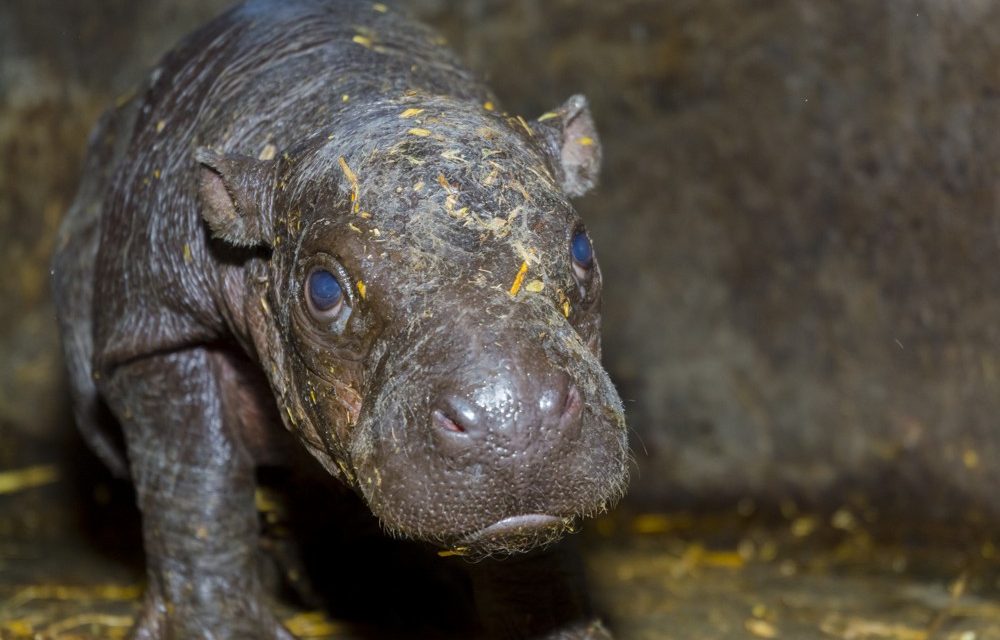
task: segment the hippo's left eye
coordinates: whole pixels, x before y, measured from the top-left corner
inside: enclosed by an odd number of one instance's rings
[[[336,275],[323,268],[316,268],[310,272],[307,278],[306,291],[307,305],[310,312],[317,321],[328,321],[336,317],[340,312],[344,304],[345,298],[344,290]]]
[[[571,241],[571,253],[574,272],[578,279],[585,280],[594,263],[594,254],[592,244],[588,235],[585,231],[581,229],[575,232]]]

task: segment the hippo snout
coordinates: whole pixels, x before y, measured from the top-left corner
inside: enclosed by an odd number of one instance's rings
[[[483,322],[466,320],[409,332],[422,336],[414,347],[388,352],[358,425],[354,459],[363,493],[374,511],[391,531],[477,555],[523,551],[550,542],[573,530],[576,520],[608,509],[621,494],[625,480],[627,448],[620,400],[600,365],[574,331],[554,329],[551,322],[532,324],[496,320],[484,331]]]

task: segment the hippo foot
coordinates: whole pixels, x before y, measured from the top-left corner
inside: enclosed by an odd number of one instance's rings
[[[169,605],[159,597],[147,595],[141,614],[128,636],[129,640],[295,640],[294,636],[266,608],[243,602],[235,606],[200,610],[185,604]],[[226,617],[225,611],[229,611],[232,617]]]
[[[488,640],[522,640],[529,637],[535,640],[614,640],[614,637],[598,619],[588,622],[580,622],[543,631],[538,630],[513,628],[509,627],[492,629],[487,633]]]
[[[613,640],[613,636],[599,620],[595,620],[588,623],[581,623],[568,628],[564,628],[554,632],[550,635],[545,636],[545,640]]]

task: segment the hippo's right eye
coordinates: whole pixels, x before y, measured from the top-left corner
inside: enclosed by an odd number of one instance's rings
[[[310,272],[307,281],[307,300],[309,310],[316,319],[322,321],[330,320],[337,316],[343,307],[345,299],[344,289],[336,276],[328,270],[321,268],[316,268]]]

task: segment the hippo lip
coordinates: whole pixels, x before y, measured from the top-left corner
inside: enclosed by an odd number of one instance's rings
[[[519,540],[551,541],[557,538],[572,526],[572,518],[564,518],[546,514],[523,514],[505,518],[465,536],[459,541],[458,545],[464,547],[492,546],[498,543],[513,542]]]

